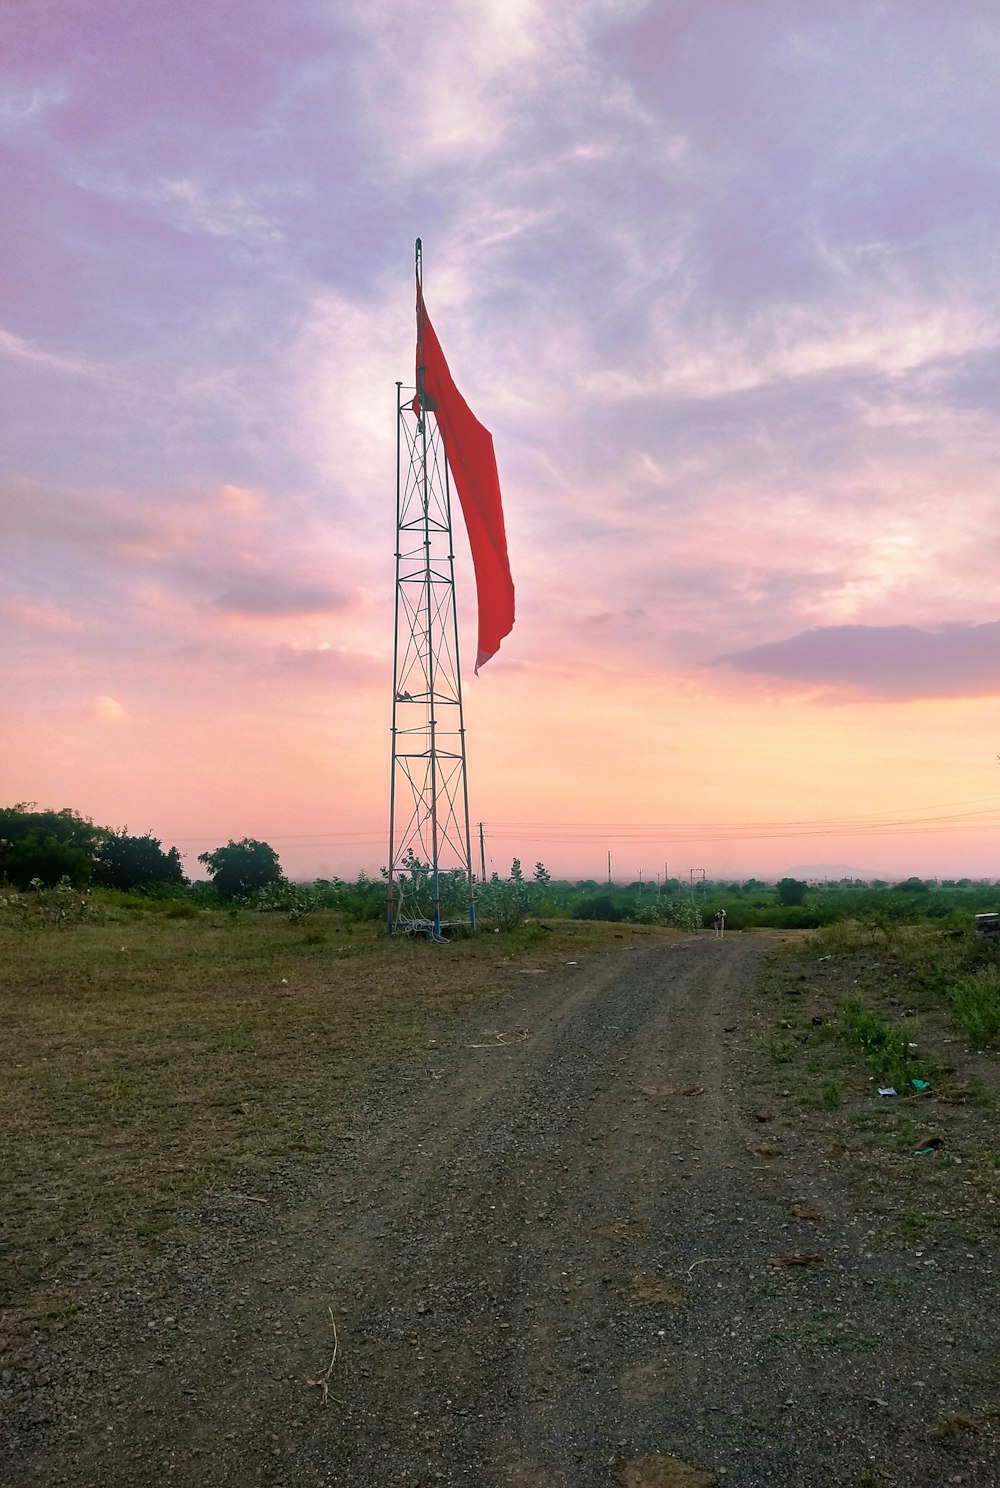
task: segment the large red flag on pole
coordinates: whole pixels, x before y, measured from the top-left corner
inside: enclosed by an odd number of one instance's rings
[[[417,343],[416,354],[417,396],[414,406],[418,414],[425,408],[433,412],[442,433],[446,457],[458,493],[469,536],[477,587],[478,607],[478,647],[475,671],[493,656],[514,624],[514,591],[509,565],[500,490],[492,436],[473,414],[455,384],[423,302],[420,245],[417,241]]]

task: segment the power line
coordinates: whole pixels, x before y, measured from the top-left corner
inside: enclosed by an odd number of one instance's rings
[[[518,836],[529,836],[549,842],[631,841],[638,843],[660,841],[748,841],[803,836],[899,834],[909,832],[974,831],[1000,827],[1000,807],[993,796],[949,804],[959,806],[989,801],[985,809],[958,811],[931,807],[926,814],[911,816],[887,813],[867,813],[837,818],[732,821],[710,820],[691,822],[544,822],[493,820],[483,824],[492,836],[506,841]],[[381,844],[385,839],[385,829],[367,827],[346,832],[326,831],[307,833],[263,833],[274,846],[348,847]],[[177,843],[197,843],[214,839],[226,833],[204,831],[179,835],[168,832],[162,834]]]

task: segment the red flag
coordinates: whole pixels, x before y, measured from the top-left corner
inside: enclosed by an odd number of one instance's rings
[[[433,412],[443,436],[445,451],[467,526],[477,584],[478,610],[478,648],[475,671],[493,656],[514,624],[514,593],[508,558],[503,513],[492,435],[477,419],[456,387],[424,305],[419,275],[417,281],[417,340],[416,359],[418,396],[413,405],[419,414],[419,391],[422,384],[425,405]]]

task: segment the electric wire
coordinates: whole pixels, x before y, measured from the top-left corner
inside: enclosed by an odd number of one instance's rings
[[[863,837],[986,831],[1000,828],[1000,804],[977,810],[945,811],[912,816],[868,813],[852,817],[733,822],[722,820],[655,822],[557,822],[486,820],[483,826],[493,840],[510,841],[527,837],[550,844],[598,842],[652,844],[659,842],[746,842],[801,837]],[[364,828],[345,832],[265,833],[266,839],[275,847],[365,847],[383,843],[385,830]],[[206,841],[219,834],[204,833],[179,835],[165,834],[178,844]]]

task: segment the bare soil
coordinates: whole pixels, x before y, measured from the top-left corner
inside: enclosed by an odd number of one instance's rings
[[[474,1484],[500,1488],[704,1488],[708,1485],[998,1484],[997,1231],[956,1222],[925,1235],[886,1222],[839,1144],[822,1140],[827,1115],[802,1111],[761,1049],[772,1014],[756,978],[773,936],[700,937],[628,945],[533,974],[486,1013],[468,1010],[428,1037],[420,1057],[385,1064],[351,1106],[351,1121],[316,1160],[216,1190],[187,1217],[188,1237],[95,1298],[86,1317],[61,1333],[37,1334],[28,1357],[0,1371],[5,1483],[83,1488],[210,1487],[223,1484],[353,1488]]]

